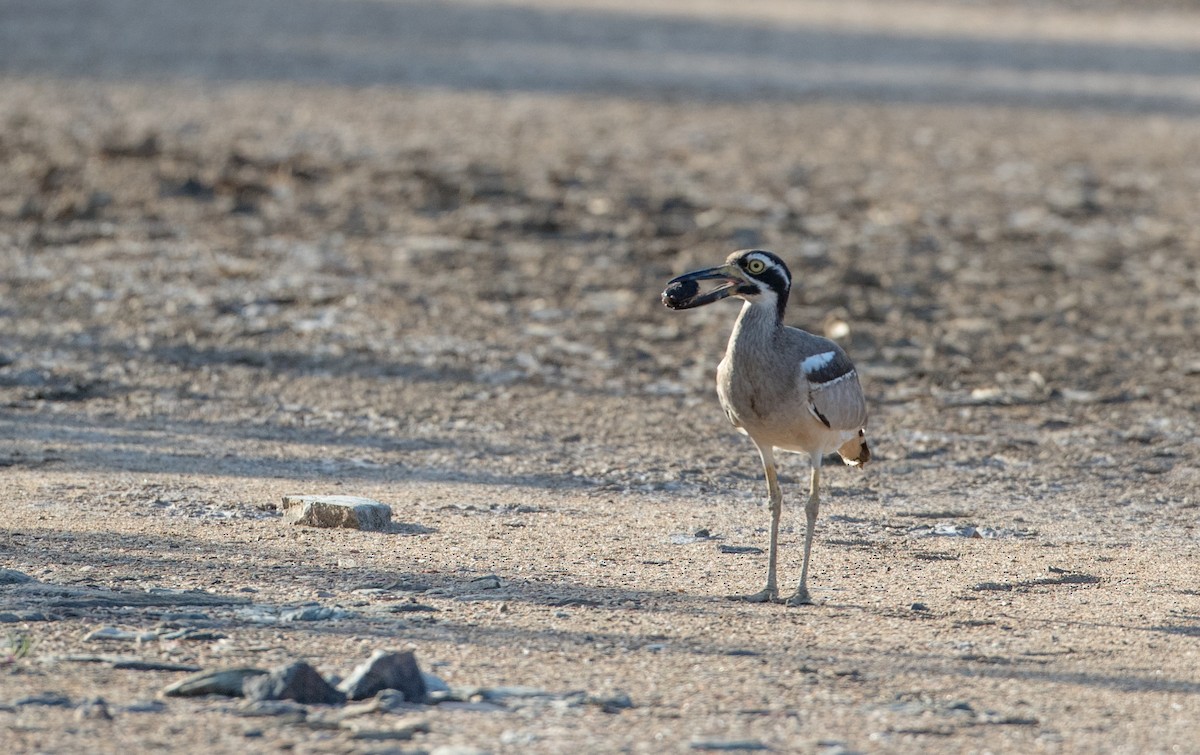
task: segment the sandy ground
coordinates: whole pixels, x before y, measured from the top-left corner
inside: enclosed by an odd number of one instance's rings
[[[654,15],[614,2],[188,4],[185,17],[156,18],[153,4],[6,2],[0,45],[0,561],[33,581],[0,585],[0,721],[7,751],[429,752],[456,745],[491,752],[685,752],[761,748],[782,752],[1200,752],[1200,469],[1200,236],[1194,213],[1200,190],[1200,53],[1194,4],[854,3],[840,16],[832,4],[746,3],[739,12],[672,2]],[[830,467],[810,582],[818,604],[801,610],[726,600],[762,587],[768,515],[757,456],[719,411],[712,378],[738,307],[669,312],[657,300],[665,280],[751,245],[780,252],[797,278],[787,322],[840,337],[865,376],[874,462],[863,471]],[[187,672],[120,667],[131,660],[200,668],[271,667],[299,658],[342,677],[376,648],[408,648],[466,701],[334,721],[334,710],[246,708],[237,698],[160,698],[160,690]],[[388,534],[290,528],[273,509],[286,493],[352,493],[391,504],[397,524]],[[782,577],[787,589],[798,579],[806,464],[786,458]],[[309,603],[340,610],[322,621],[283,621],[283,612]],[[84,639],[101,626],[147,635],[141,641]],[[417,721],[429,729],[405,741],[391,730]]]

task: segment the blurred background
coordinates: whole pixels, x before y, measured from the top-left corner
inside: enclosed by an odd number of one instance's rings
[[[254,0],[246,2],[8,0],[0,6],[0,238],[4,267],[1,383],[11,402],[45,419],[46,400],[95,417],[195,420],[205,429],[254,426],[269,438],[298,426],[376,438],[359,451],[437,474],[473,436],[462,424],[505,428],[534,470],[575,471],[619,485],[644,474],[587,454],[540,448],[585,419],[606,455],[661,437],[655,413],[706,405],[706,433],[724,431],[710,385],[735,309],[717,306],[684,315],[662,311],[657,295],[665,279],[746,246],[770,247],[790,261],[798,282],[788,322],[840,337],[867,374],[879,429],[899,457],[969,443],[925,432],[961,424],[992,440],[1005,422],[1040,440],[1021,452],[1063,456],[1040,442],[1048,428],[1073,444],[1132,432],[1147,445],[1193,435],[1200,355],[1196,353],[1200,79],[1200,10],[1191,2],[715,2],[595,0]],[[677,448],[660,450],[651,479],[678,484]],[[540,405],[549,426],[512,438],[517,419]],[[645,423],[619,419],[627,395],[646,397]],[[496,475],[520,460],[481,458]],[[1117,414],[1109,432],[1080,421]],[[1151,456],[1144,466],[1172,469],[1171,457]]]

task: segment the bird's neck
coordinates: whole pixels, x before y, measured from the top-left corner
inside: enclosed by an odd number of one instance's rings
[[[767,353],[777,333],[782,327],[782,309],[776,306],[775,301],[762,301],[754,302],[747,300],[743,306],[730,337],[727,350],[731,352],[744,351]]]

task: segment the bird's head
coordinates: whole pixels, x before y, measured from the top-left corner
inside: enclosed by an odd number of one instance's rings
[[[706,305],[730,296],[741,298],[753,304],[764,304],[776,309],[781,317],[786,303],[792,279],[786,264],[776,254],[761,250],[743,250],[732,253],[723,265],[687,273],[671,280],[662,295],[663,304],[671,309],[682,310]],[[700,281],[720,281],[716,287],[701,293]]]

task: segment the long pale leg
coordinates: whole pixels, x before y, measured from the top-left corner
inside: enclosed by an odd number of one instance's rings
[[[776,572],[777,564],[778,536],[782,507],[782,494],[777,478],[772,448],[760,446],[759,449],[768,486],[772,520],[771,520],[767,583],[763,591],[741,598],[750,602],[766,602],[778,600],[778,592]]]
[[[807,580],[811,551],[819,508],[819,491],[821,460],[820,454],[813,454],[811,480],[810,495],[805,508],[806,518],[806,530],[804,546],[802,574],[800,582],[796,592],[784,602],[790,606],[808,605],[813,603],[807,587]]]

